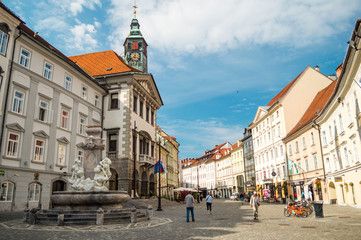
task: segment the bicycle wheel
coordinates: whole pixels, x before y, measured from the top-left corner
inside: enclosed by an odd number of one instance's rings
[[[308,215],[311,215],[313,212],[313,207],[311,206],[309,206],[305,209],[308,211]]]
[[[288,217],[291,216],[290,211],[288,208],[285,208],[284,211],[284,216]]]
[[[309,214],[308,214],[306,210],[302,210],[302,212],[301,216],[304,218],[308,217]]]

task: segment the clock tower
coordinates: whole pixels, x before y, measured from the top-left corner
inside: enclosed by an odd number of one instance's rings
[[[148,71],[147,56],[147,44],[140,31],[140,26],[137,19],[136,18],[136,11],[134,11],[134,17],[131,22],[130,27],[130,32],[123,45],[124,46],[124,50],[125,60],[129,65],[145,73],[149,72]],[[138,7],[133,5],[134,9]]]

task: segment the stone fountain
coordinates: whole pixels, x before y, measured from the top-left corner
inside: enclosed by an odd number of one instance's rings
[[[104,209],[123,208],[123,203],[131,199],[130,198],[126,191],[109,191],[109,180],[111,176],[110,166],[112,161],[108,158],[101,159],[101,152],[104,148],[104,145],[100,136],[102,130],[99,126],[87,127],[86,132],[88,136],[84,143],[77,144],[77,147],[84,149],[84,167],[82,167],[81,161],[77,159],[71,170],[72,174],[69,180],[73,191],[68,191],[54,192],[52,199],[51,197],[53,208],[58,209],[85,210],[95,210],[100,208]]]
[[[68,180],[72,187],[72,191],[62,191],[54,192],[51,198],[53,210],[41,210],[37,208],[29,210],[25,209],[24,220],[31,224],[55,224],[59,225],[70,224],[94,224],[101,225],[105,222],[134,222],[147,220],[151,218],[153,214],[151,205],[145,209],[145,213],[142,213],[133,206],[130,208],[123,208],[124,204],[130,200],[130,196],[126,191],[116,190],[109,190],[109,180],[111,176],[110,166],[112,161],[108,158],[101,159],[101,151],[105,148],[100,137],[102,130],[99,126],[92,126],[87,128],[86,132],[88,136],[85,142],[76,145],[84,150],[84,168],[80,159],[76,159],[71,169],[72,175]]]

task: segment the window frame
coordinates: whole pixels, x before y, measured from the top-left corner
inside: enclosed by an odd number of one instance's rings
[[[67,144],[60,142],[58,144],[57,160],[56,164],[61,167],[66,166],[66,162],[67,150]],[[64,161],[62,162],[59,160],[61,159],[60,156],[61,153],[63,153],[63,157]],[[61,152],[61,147],[63,146],[65,150]]]
[[[50,121],[50,101],[46,100],[45,100],[42,98],[39,99],[38,112],[37,120],[41,121],[42,122],[49,123]],[[45,103],[46,104],[46,108],[42,107],[41,104],[41,103]],[[41,119],[41,115],[42,117],[43,116],[43,119]],[[42,115],[41,114],[41,113],[45,113]]]
[[[119,109],[119,94],[118,92],[114,92],[110,94],[110,109]],[[116,96],[116,98],[112,98],[115,96]]]
[[[20,65],[28,69],[30,68],[31,56],[31,51],[30,51],[23,47],[21,47],[20,52],[19,61],[19,65]],[[28,56],[23,55],[23,51],[29,54]],[[22,63],[23,61],[23,59],[25,59],[24,61],[26,62]]]
[[[85,100],[88,100],[88,88],[84,85],[82,85],[81,88],[81,98]]]
[[[85,135],[86,125],[86,123],[87,117],[80,114],[79,117],[79,128],[78,133],[81,135]],[[82,124],[82,120],[84,120],[84,124]]]
[[[41,191],[42,189],[41,184],[40,184],[36,182],[33,182],[29,184],[28,197],[28,201],[31,202],[39,202],[41,197]]]
[[[70,112],[69,110],[65,108],[61,108],[60,121],[60,128],[68,130],[69,128],[69,124]],[[66,119],[66,126],[63,125],[64,121],[62,120]],[[63,113],[66,112],[67,112],[67,116],[64,117]]]
[[[46,141],[44,139],[36,138],[34,140],[33,156],[33,160],[34,162],[38,162],[40,163],[44,162],[45,151],[45,147]],[[37,153],[40,149],[41,156],[38,160],[37,156]],[[38,148],[37,141],[38,141],[43,143],[43,145],[39,147]],[[39,153],[38,155],[39,157]]]
[[[6,56],[7,50],[9,39],[9,34],[5,33],[4,31],[0,30],[0,54],[4,56]],[[6,38],[4,42],[4,40],[5,36]],[[4,44],[5,46],[3,47]],[[5,41],[5,44],[4,43]]]
[[[71,75],[70,77],[70,75],[66,73],[64,79],[64,88],[69,91],[73,90],[72,89],[72,85],[73,79]]]
[[[95,94],[94,97],[94,106],[96,107],[100,107],[98,106],[99,104],[99,99],[100,99],[98,94]]]
[[[14,89],[12,105],[11,108],[11,112],[12,112],[23,115],[24,114],[25,104],[25,92],[21,91],[17,90],[19,89]],[[23,96],[23,98],[21,99],[16,96],[16,93],[22,94]],[[17,105],[17,109],[16,111],[14,110],[15,106],[15,102],[16,100],[18,101]],[[21,107],[18,106],[20,106],[19,104],[21,101]],[[20,108],[20,111],[17,110]]]
[[[43,72],[43,76],[45,79],[52,80],[54,68],[54,65],[47,61],[44,61]],[[47,66],[47,65],[50,67],[49,69]]]
[[[15,189],[15,184],[13,182],[4,180],[6,181],[2,181],[0,187],[0,202],[13,202]],[[11,192],[9,190],[9,184],[11,184],[12,185]],[[3,185],[6,184],[6,190],[3,190]],[[4,200],[3,198],[4,195]],[[9,198],[10,195],[10,200]],[[10,193],[12,194],[9,194]]]
[[[11,158],[17,158],[19,154],[20,148],[20,141],[21,135],[20,133],[16,133],[12,131],[9,131],[7,137],[6,147],[5,152],[6,150],[5,156]],[[11,134],[19,136],[18,137],[16,142],[15,140],[16,145],[15,145],[16,147],[15,148],[16,150],[14,155],[9,155],[10,140],[10,136]],[[11,148],[14,149],[14,147]]]

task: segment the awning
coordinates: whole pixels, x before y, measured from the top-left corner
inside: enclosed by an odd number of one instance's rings
[[[181,188],[177,188],[172,191],[174,192],[178,192],[187,191],[192,192],[196,192],[198,191],[192,188],[188,188],[180,187]]]
[[[305,185],[309,185],[313,183],[313,182],[319,178],[316,178],[318,177],[314,178],[304,184]]]

